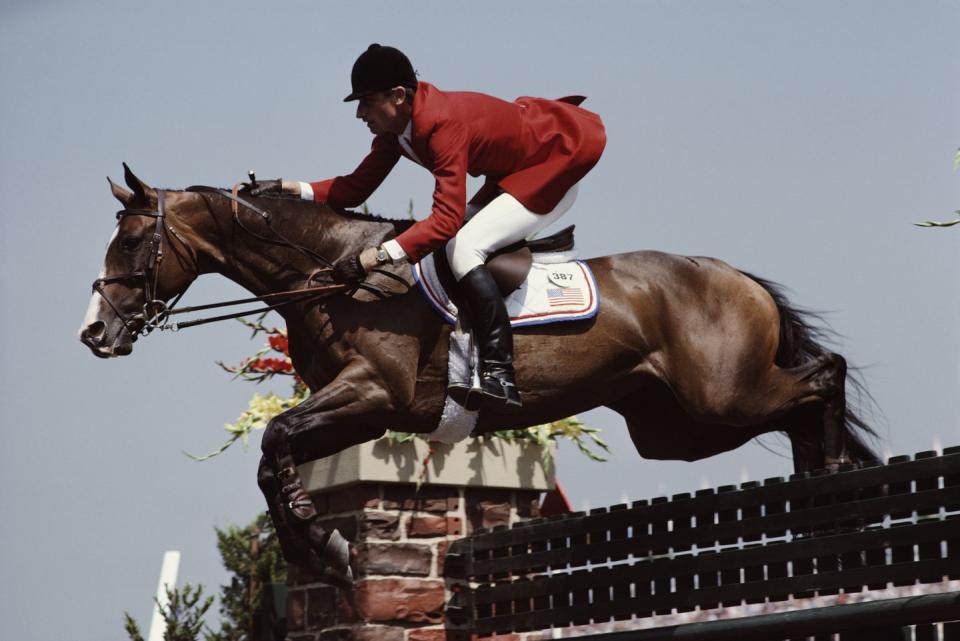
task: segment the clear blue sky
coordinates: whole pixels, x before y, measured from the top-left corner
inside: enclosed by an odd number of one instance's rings
[[[344,102],[352,60],[372,41],[406,50],[423,78],[443,88],[477,90],[504,97],[582,93],[606,122],[609,141],[605,156],[581,187],[579,200],[563,222],[577,224],[582,256],[646,248],[713,256],[788,286],[797,305],[828,311],[842,353],[859,366],[881,412],[874,417],[887,449],[897,454],[929,449],[933,440],[960,445],[960,230],[920,230],[911,221],[948,216],[960,206],[960,178],[950,168],[960,137],[960,5],[956,2],[495,2],[473,3],[27,2],[3,0],[0,7],[0,273],[3,328],[0,367],[0,638],[23,641],[124,639],[120,615],[125,608],[146,624],[163,550],[183,551],[182,578],[216,589],[222,579],[212,526],[248,522],[262,506],[255,480],[257,445],[199,465],[180,453],[214,448],[253,390],[217,370],[214,360],[236,361],[255,347],[239,324],[216,325],[140,341],[132,358],[96,361],[75,338],[117,209],[103,177],[120,178],[124,159],[147,181],[160,186],[229,185],[254,167],[260,176],[317,179],[351,170],[369,146],[369,135]],[[558,471],[579,508],[730,482],[790,473],[790,462],[755,445],[698,464],[647,462],[636,456],[616,415],[597,410],[582,417],[602,429],[615,451],[610,464],[592,464],[563,448]],[[401,163],[370,203],[374,211],[402,217],[411,197],[419,217],[428,212],[432,178],[419,167]],[[190,290],[195,304],[239,293],[224,279],[209,276]]]

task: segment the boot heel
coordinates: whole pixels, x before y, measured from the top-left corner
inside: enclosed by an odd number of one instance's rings
[[[467,411],[477,411],[481,407],[483,397],[482,390],[478,387],[469,388],[464,386],[452,385],[447,388],[447,395]]]
[[[477,387],[468,390],[466,397],[463,403],[464,408],[469,411],[479,411],[484,405],[485,396],[482,389]]]
[[[446,390],[447,396],[454,400],[458,404],[465,407],[471,392],[471,388],[464,385],[449,385]]]

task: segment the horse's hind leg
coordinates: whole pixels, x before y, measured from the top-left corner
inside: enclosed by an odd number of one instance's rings
[[[834,468],[849,461],[846,444],[846,400],[845,389],[847,368],[845,359],[838,354],[828,353],[800,366],[788,369],[773,366],[766,377],[751,387],[764,393],[751,395],[754,400],[741,409],[758,421],[766,422],[775,421],[782,423],[791,441],[796,472],[825,467]]]
[[[828,354],[815,363],[814,370],[811,374],[816,385],[822,390],[823,400],[823,423],[824,461],[827,467],[849,462],[845,439],[846,433],[846,399],[845,388],[847,368],[845,359],[837,354]]]
[[[791,438],[795,465],[798,471],[809,470],[827,465],[834,467],[847,460],[845,437],[847,433],[845,391],[846,363],[840,355],[826,354],[798,367],[785,369],[773,364],[759,372],[729,376],[708,375],[703,370],[688,372],[682,380],[670,380],[670,384],[684,410],[700,423],[717,425],[729,430],[737,430],[745,427],[780,424]]]
[[[787,371],[798,376],[810,385],[816,397],[814,401],[798,404],[797,408],[789,414],[785,422],[789,424],[788,433],[791,439],[797,471],[807,471],[815,467],[824,466],[834,469],[841,464],[851,462],[847,451],[846,400],[845,388],[847,367],[845,359],[837,354],[827,354],[809,363]]]

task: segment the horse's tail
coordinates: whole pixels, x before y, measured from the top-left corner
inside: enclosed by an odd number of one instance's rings
[[[799,309],[791,305],[781,287],[777,284],[744,272],[744,274],[762,286],[774,300],[780,314],[780,340],[775,359],[776,365],[786,368],[797,367],[830,353],[823,343],[833,342],[835,337],[820,315],[814,312]],[[878,455],[868,443],[868,439],[876,439],[877,435],[873,428],[860,417],[848,401],[845,413],[845,446],[848,454],[854,462],[880,462]],[[847,382],[859,398],[871,399],[858,370],[850,366],[847,375]]]

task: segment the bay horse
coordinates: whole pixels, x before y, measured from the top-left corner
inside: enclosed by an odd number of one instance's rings
[[[602,295],[599,313],[591,320],[515,329],[515,360],[523,410],[507,415],[481,414],[476,433],[528,427],[605,405],[623,416],[638,453],[645,458],[693,461],[735,448],[760,434],[780,430],[789,436],[796,471],[877,459],[864,437],[874,432],[846,406],[846,360],[823,347],[821,334],[806,315],[791,306],[776,285],[737,270],[717,259],[640,251],[588,259]],[[328,297],[293,298],[276,308],[286,323],[292,364],[313,393],[306,402],[272,419],[264,432],[258,478],[287,560],[311,569],[333,583],[350,584],[349,548],[337,532],[323,532],[295,466],[383,435],[387,428],[426,434],[436,429],[445,398],[449,328],[414,287],[408,266],[393,265],[367,279],[375,291],[339,292]],[[146,185],[124,164],[127,190],[110,182],[112,193],[123,205],[79,336],[97,357],[126,356],[152,316],[201,274],[220,273],[258,296],[311,287],[328,264],[393,237],[411,223],[330,209],[327,205],[285,198],[250,198],[239,206],[229,192],[202,188],[159,190]]]

